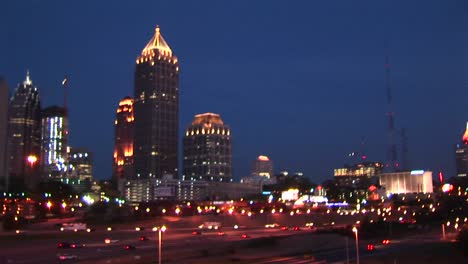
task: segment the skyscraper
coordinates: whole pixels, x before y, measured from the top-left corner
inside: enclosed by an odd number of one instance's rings
[[[93,175],[92,156],[91,152],[85,149],[81,148],[72,148],[69,154],[69,163],[71,168],[71,172],[72,178],[78,179],[82,181],[86,180],[91,181],[93,180]]]
[[[221,118],[218,114],[208,113],[196,115],[194,119],[186,131],[183,142],[184,155],[183,166],[183,180],[196,180],[219,181],[232,181],[231,154],[231,139],[229,126],[225,125]]]
[[[462,177],[466,177],[468,174],[468,123],[467,121],[467,126],[465,131],[462,137],[462,140],[460,144],[457,144],[456,151],[456,164],[457,176]]]
[[[9,108],[9,130],[8,135],[9,167],[9,175],[10,187],[13,189],[22,187],[25,183],[29,187],[33,187],[35,183],[39,180],[39,170],[38,161],[40,154],[41,124],[40,120],[41,112],[40,102],[38,90],[33,84],[28,71],[25,81],[18,86],[15,91],[13,96],[10,101]]]
[[[41,137],[41,153],[40,158],[41,170],[43,178],[63,178],[65,175],[67,163],[68,130],[68,121],[66,109],[58,106],[51,106],[42,110],[41,126],[42,130]]]
[[[134,102],[133,106],[134,112],[134,166],[136,179],[160,179],[166,175],[178,176],[178,132],[179,110],[179,71],[178,60],[162,36],[159,27],[155,28],[155,33],[136,60],[134,87]]]
[[[132,178],[134,172],[133,169],[133,152],[134,130],[134,124],[133,101],[132,97],[126,97],[120,101],[117,110],[115,125],[115,141],[113,159],[114,160],[113,167],[113,179],[120,192],[123,193],[124,181]]]
[[[261,155],[259,156],[258,156],[256,160],[253,161],[251,175],[254,176],[260,176],[267,177],[269,180],[273,175],[273,163],[267,156]]]
[[[2,186],[5,191],[7,188],[7,136],[8,118],[8,86],[6,82],[0,77],[0,190]]]

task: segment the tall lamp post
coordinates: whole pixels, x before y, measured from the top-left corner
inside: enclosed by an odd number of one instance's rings
[[[359,251],[358,236],[358,229],[355,227],[354,226],[352,230],[355,234],[356,248],[356,256],[357,262],[355,263],[359,264],[360,262],[359,255]]]
[[[158,228],[157,227],[158,233],[158,246],[159,244],[158,251],[158,263],[161,264],[162,262],[162,233],[166,231],[166,225],[165,227],[164,225]]]

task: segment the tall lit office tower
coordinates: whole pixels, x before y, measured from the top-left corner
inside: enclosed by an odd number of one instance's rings
[[[69,154],[69,161],[72,178],[74,178],[83,181],[93,181],[93,173],[92,156],[91,152],[85,149],[79,148],[72,148]]]
[[[10,189],[21,188],[25,183],[27,187],[34,187],[35,183],[39,180],[39,166],[38,161],[40,156],[41,122],[40,102],[38,90],[33,84],[28,71],[25,81],[18,86],[15,91],[13,96],[10,101],[9,108],[8,152],[9,158],[8,162]]]
[[[8,107],[8,86],[6,82],[0,76],[0,189],[3,189],[3,192],[7,190],[8,183],[7,172],[7,141]]]
[[[124,183],[126,179],[131,179],[133,175],[133,152],[134,130],[133,98],[129,97],[126,97],[120,101],[117,110],[115,124],[115,139],[113,159],[114,160],[113,167],[113,180],[120,192],[123,193]]]
[[[468,176],[468,123],[467,121],[467,126],[465,131],[462,137],[462,139],[461,143],[457,144],[456,151],[456,164],[457,176],[461,177],[465,177]]]
[[[254,176],[261,176],[265,177],[270,178],[273,176],[273,163],[267,156],[261,155],[259,156],[258,156],[256,160],[253,161],[251,175]]]
[[[41,136],[41,155],[39,160],[41,165],[41,170],[43,178],[61,178],[65,177],[67,162],[68,131],[68,121],[66,109],[58,106],[52,106],[44,109],[42,111],[41,119],[42,123],[41,127],[42,131]]]
[[[219,181],[227,182],[232,181],[231,154],[231,141],[230,130],[218,114],[207,113],[196,115],[196,116],[186,131],[183,142],[184,155],[183,166],[183,180],[196,180]]]
[[[179,71],[178,60],[162,36],[159,27],[155,28],[155,34],[148,43],[136,61],[134,85],[134,102],[133,106],[134,112],[134,166],[136,179],[160,179],[164,176],[178,177],[178,132],[179,110]]]

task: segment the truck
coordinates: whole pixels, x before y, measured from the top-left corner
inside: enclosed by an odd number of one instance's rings
[[[74,232],[81,231],[86,231],[87,229],[87,225],[84,223],[63,223],[61,227],[60,226],[60,231],[76,231]]]

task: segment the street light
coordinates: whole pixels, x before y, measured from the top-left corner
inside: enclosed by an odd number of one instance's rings
[[[162,262],[162,233],[166,231],[167,230],[166,226],[162,225],[164,226],[158,227],[156,228],[158,232],[158,242],[159,246],[158,251],[158,263],[161,264]]]
[[[355,227],[354,226],[352,230],[355,234],[356,248],[356,256],[357,262],[355,263],[359,264],[360,263],[359,256],[359,252],[358,237],[358,229]]]

